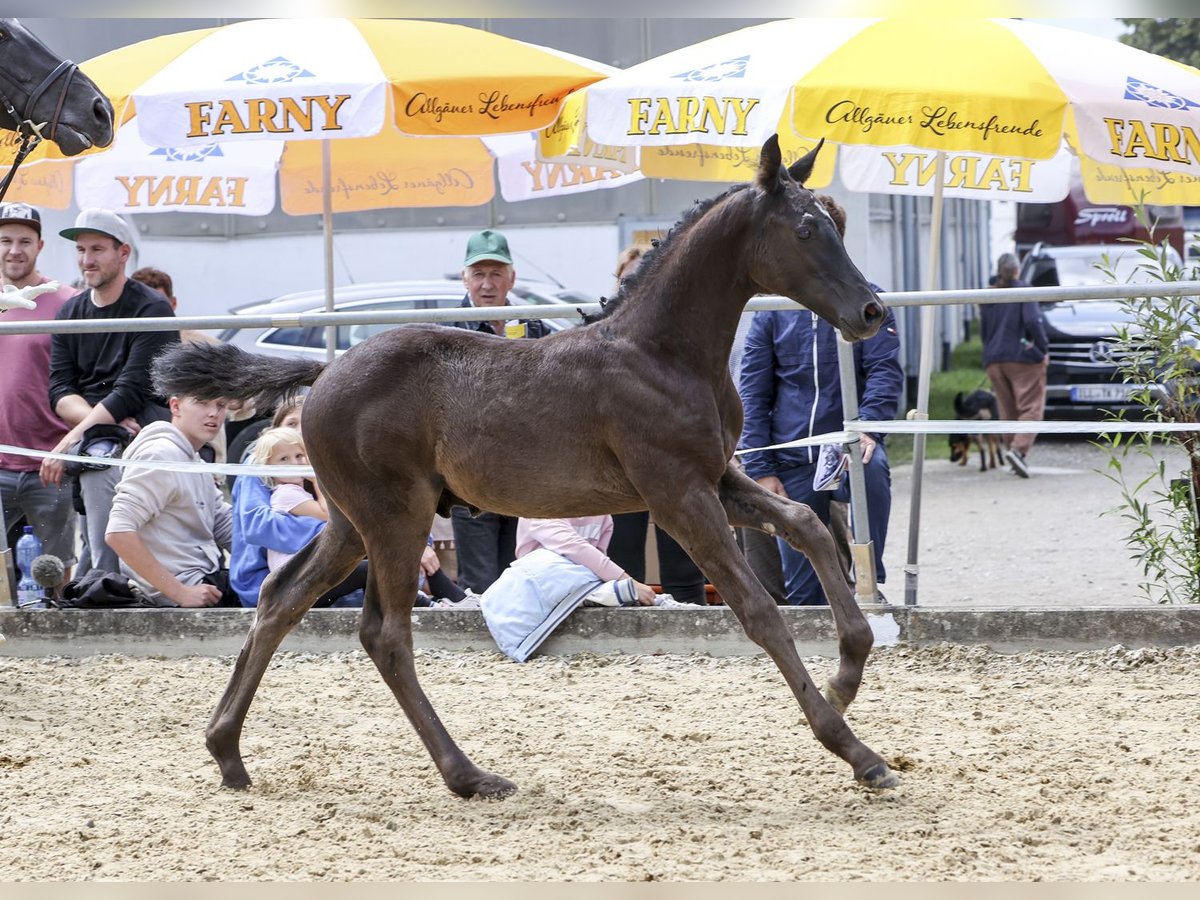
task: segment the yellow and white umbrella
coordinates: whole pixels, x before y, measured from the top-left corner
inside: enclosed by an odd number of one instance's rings
[[[410,205],[474,205],[489,200],[494,154],[475,137],[531,132],[553,122],[566,95],[605,77],[612,70],[568,54],[460,25],[414,20],[308,18],[257,20],[157,37],[100,55],[80,65],[112,101],[120,128],[115,144],[135,154],[139,147],[122,132],[135,128],[140,145],[169,150],[157,171],[130,172],[126,202],[114,206],[127,211],[197,208],[236,213],[250,198],[249,183],[232,182],[235,156],[252,157],[251,145],[273,143],[284,189],[282,206],[291,213],[321,212],[324,220],[327,306],[332,307],[332,216],[335,211]],[[66,172],[53,175],[32,165],[23,179],[39,188],[70,181]],[[98,156],[78,169],[105,171]],[[259,170],[258,199],[269,190]],[[48,161],[59,154],[49,148],[41,153]],[[113,188],[114,169],[109,165],[107,186]],[[334,156],[346,166],[335,171]]]
[[[135,115],[141,139],[152,146],[177,147],[266,139],[295,141],[351,138],[373,135],[387,128],[412,136],[484,135],[530,131],[554,122],[563,99],[571,92],[604,78],[608,68],[569,54],[460,25],[417,20],[313,18],[258,20],[159,36],[102,54],[79,65],[113,101],[118,123],[125,127]],[[49,141],[30,158],[62,158]]]
[[[988,166],[967,162],[974,153],[991,161],[994,192],[1005,168],[1047,169],[1067,145],[1080,156],[1089,196],[1101,202],[1152,203],[1200,203],[1200,71],[1095,35],[1017,20],[903,17],[887,19],[796,19],[775,21],[734,31],[640,63],[568,99],[563,114],[577,126],[552,130],[541,141],[545,158],[561,158],[570,148],[591,145],[638,148],[640,170],[653,177],[737,180],[739,154],[753,153],[772,132],[801,151],[822,138],[841,147],[840,165],[894,149],[942,152],[982,176]],[[829,169],[816,173],[816,187],[828,183]]]
[[[565,95],[618,71],[595,61],[463,26],[413,20],[301,19],[253,21],[157,37],[106,53],[80,65],[113,101],[121,127],[111,149],[66,161],[48,145],[18,175],[13,196],[38,205],[66,209],[74,191],[79,205],[104,205],[123,212],[189,211],[264,214],[277,204],[294,216],[324,212],[322,153],[330,152],[331,213],[396,207],[477,206],[494,198],[498,180],[505,199],[551,196],[623,184],[641,177],[602,166],[537,160],[531,134],[554,121]]]

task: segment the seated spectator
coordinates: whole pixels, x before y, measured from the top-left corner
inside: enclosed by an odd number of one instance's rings
[[[255,418],[247,424],[243,425],[229,443],[229,459],[236,462],[245,462],[252,451],[252,446],[260,434],[266,429],[284,426],[300,430],[300,415],[304,398],[302,394],[278,406],[272,415]],[[237,476],[230,476],[229,483],[231,490]]]
[[[650,586],[632,578],[605,554],[614,527],[611,515],[563,519],[520,519],[518,523],[516,559],[479,598],[485,620],[499,648],[514,661],[524,662],[549,635],[574,609],[588,601],[603,606],[631,605],[677,605],[668,595],[658,596]]]
[[[290,553],[297,553],[316,536],[325,524],[323,520],[282,514],[272,509],[270,491],[261,478],[250,476],[237,477],[232,489],[233,514],[230,556],[230,582],[243,607],[257,607],[261,587],[270,570],[267,562],[268,550]]]
[[[292,513],[314,510],[301,503],[285,511],[280,508],[288,505],[287,492],[281,492],[274,506],[271,487],[260,477],[244,476],[236,479],[233,488],[233,532],[230,562],[230,579],[243,607],[257,607],[260,589],[268,574],[309,543],[324,526],[328,514],[319,506],[323,516]],[[440,561],[431,546],[427,546],[421,560],[420,571],[429,595],[418,594],[417,606],[452,606],[469,599],[469,595],[451,581],[440,568]],[[307,464],[297,462],[296,450],[304,450],[299,430],[282,428],[265,431],[249,449],[252,461],[260,465],[284,464],[287,456],[286,464]],[[326,606],[361,605],[361,596],[343,600],[365,586],[367,567],[365,560],[344,582],[319,599],[317,605]],[[299,423],[298,404],[290,411],[282,406],[275,418]],[[273,454],[279,431],[289,432],[291,447]],[[305,496],[299,499],[316,504],[315,485],[311,494],[293,483]]]
[[[164,597],[181,607],[237,606],[237,597],[229,588],[228,573],[223,569],[221,549],[229,549],[231,537],[231,509],[210,475],[203,472],[184,472],[137,466],[125,468],[115,492],[105,534],[106,543],[120,558],[121,572],[134,579],[154,599]],[[194,397],[172,394],[169,398],[170,422],[154,422],[142,429],[125,452],[125,459],[182,462],[200,462],[199,449],[224,427],[225,402],[221,400],[202,401]]]

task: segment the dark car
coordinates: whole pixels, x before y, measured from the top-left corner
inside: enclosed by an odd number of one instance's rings
[[[462,282],[449,280],[387,282],[337,287],[334,292],[334,307],[337,312],[357,312],[452,308],[460,305],[465,295]],[[320,326],[281,326],[266,328],[229,329],[220,334],[220,339],[251,351],[272,355],[301,356],[323,359],[325,352],[325,328]],[[596,298],[582,292],[546,283],[518,280],[509,294],[509,305],[564,306],[571,308],[579,304],[596,302]],[[235,315],[282,315],[323,312],[325,308],[324,290],[314,290],[281,296],[273,300],[240,306],[230,310]],[[397,326],[393,324],[337,325],[336,350],[339,354],[377,333]],[[543,319],[553,332],[576,326],[581,321],[576,317]],[[527,317],[536,319],[537,311],[531,308]]]
[[[1045,412],[1047,417],[1095,419],[1103,410],[1137,412],[1141,407],[1130,398],[1145,384],[1125,383],[1119,370],[1120,354],[1117,330],[1131,321],[1121,301],[1105,300],[1051,302],[1042,304],[1042,315],[1049,341],[1049,358]],[[1130,244],[1103,244],[1055,246],[1035,245],[1022,261],[1021,278],[1033,286],[1071,286],[1113,284],[1105,269],[1113,271],[1117,283],[1148,283],[1157,279],[1142,267],[1149,262]],[[1170,259],[1176,265],[1181,264],[1177,253],[1169,248]]]

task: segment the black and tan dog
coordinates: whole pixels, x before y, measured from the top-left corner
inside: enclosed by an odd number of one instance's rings
[[[972,442],[979,447],[981,463],[981,471],[996,467],[1000,456],[1001,437],[996,434],[977,435],[951,434],[949,438],[951,453],[950,460],[962,466],[966,465]],[[962,392],[957,393],[954,399],[954,407],[957,420],[999,420],[998,404],[995,395],[989,391],[978,389],[965,396]]]

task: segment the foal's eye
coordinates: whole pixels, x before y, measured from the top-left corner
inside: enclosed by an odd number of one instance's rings
[[[810,226],[806,225],[799,225],[796,230],[796,234],[800,240],[808,240],[812,235],[812,230]]]

